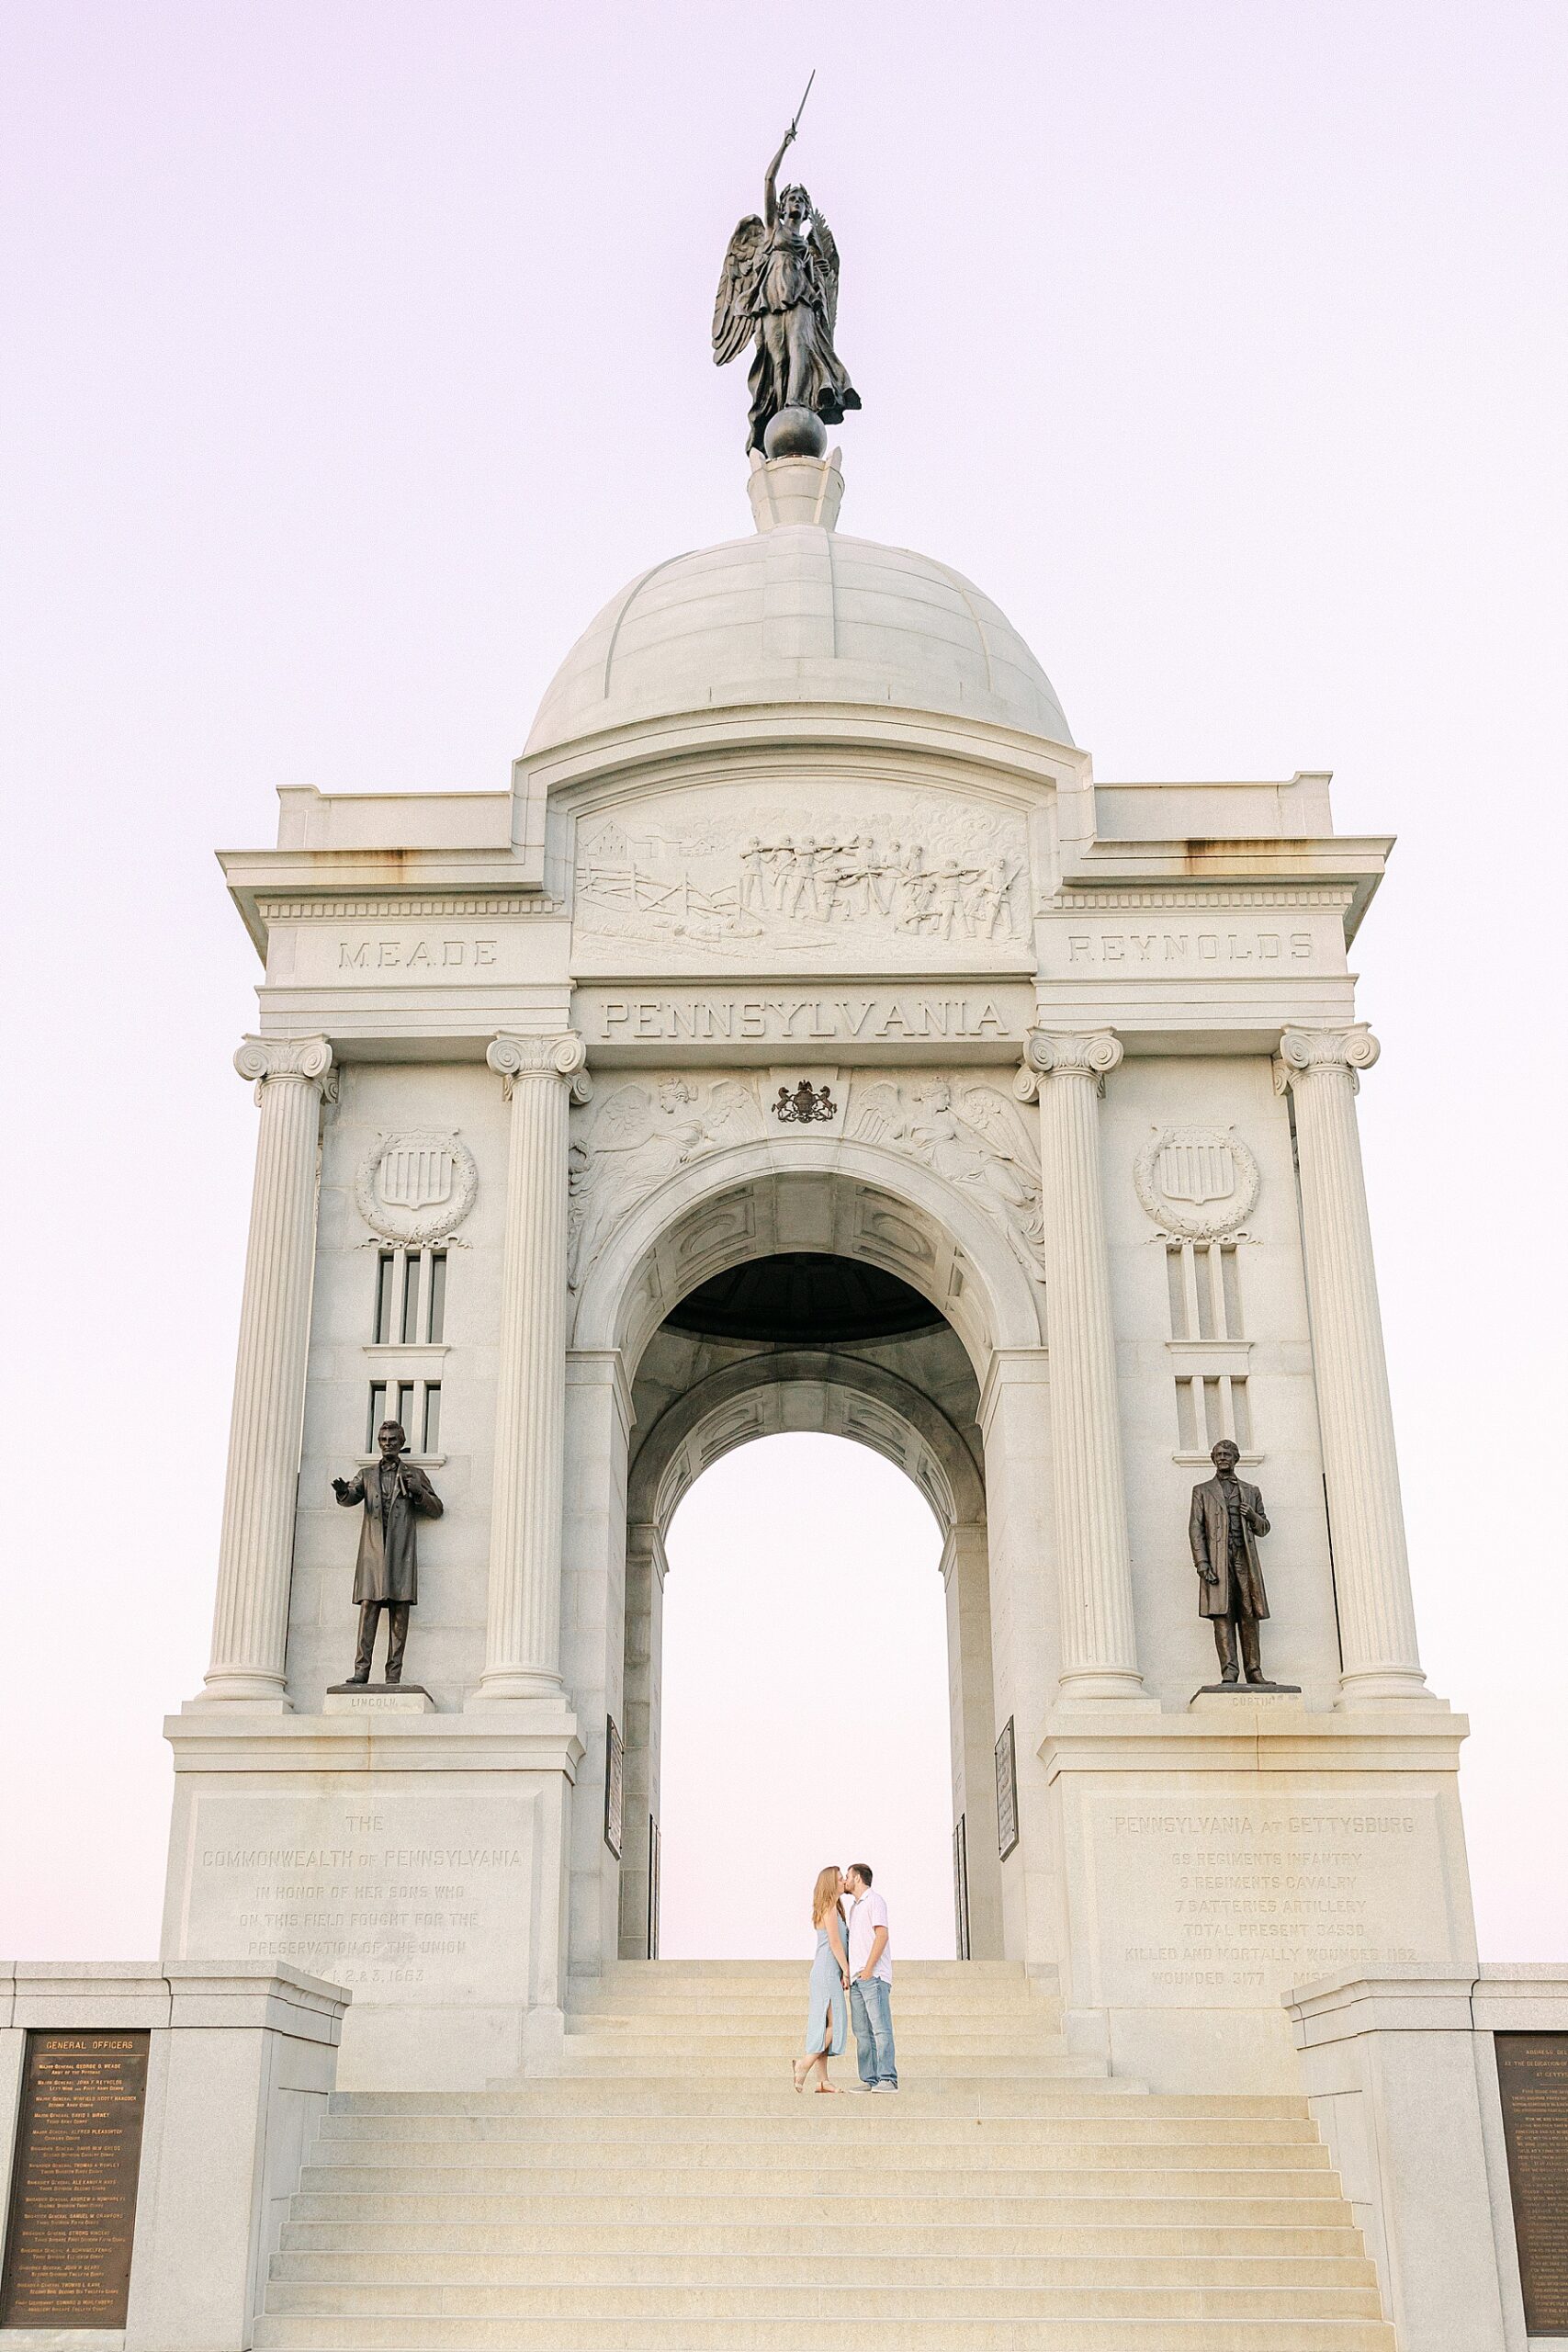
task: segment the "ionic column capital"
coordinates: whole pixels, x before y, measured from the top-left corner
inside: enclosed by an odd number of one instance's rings
[[[289,1081],[314,1085],[326,1100],[336,1100],[336,1080],[332,1046],[323,1035],[299,1038],[266,1038],[247,1035],[233,1056],[234,1068],[241,1078],[254,1084],[259,1103],[264,1087],[275,1081]]]
[[[503,1099],[510,1100],[514,1085],[521,1080],[558,1081],[568,1085],[573,1102],[587,1102],[592,1091],[592,1081],[586,1070],[587,1053],[583,1041],[574,1031],[543,1035],[519,1035],[509,1033],[498,1033],[486,1051],[489,1067],[502,1078]]]
[[[1098,1088],[1124,1057],[1122,1041],[1109,1029],[1088,1032],[1059,1032],[1037,1028],[1030,1032],[1025,1044],[1024,1069],[1016,1090],[1022,1099],[1032,1099],[1039,1091],[1038,1081],[1041,1077],[1079,1078],[1093,1081]]]
[[[1371,1069],[1380,1057],[1381,1045],[1365,1023],[1327,1031],[1292,1026],[1283,1031],[1279,1048],[1280,1090],[1296,1085],[1303,1078],[1326,1073],[1348,1075],[1354,1086],[1361,1070]]]

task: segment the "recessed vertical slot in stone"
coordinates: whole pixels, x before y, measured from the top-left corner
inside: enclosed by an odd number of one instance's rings
[[[419,1308],[421,1291],[422,1253],[408,1250],[404,1255],[405,1274],[400,1323],[400,1338],[404,1345],[416,1344],[420,1339]]]
[[[442,1390],[439,1383],[428,1383],[424,1387],[423,1416],[423,1451],[428,1455],[439,1451]]]
[[[431,1344],[440,1344],[444,1338],[447,1258],[446,1250],[440,1250],[429,1252],[428,1306],[427,1339]]]
[[[375,1306],[373,1321],[373,1341],[377,1344],[388,1344],[392,1340],[394,1334],[396,1288],[400,1253],[393,1250],[383,1250],[378,1254]]]
[[[1179,1340],[1193,1336],[1189,1329],[1186,1303],[1185,1274],[1183,1261],[1186,1251],[1181,1245],[1167,1246],[1166,1258],[1171,1339]]]
[[[1179,1379],[1175,1383],[1178,1418],[1178,1442],[1180,1452],[1185,1454],[1195,1454],[1199,1450],[1199,1438],[1201,1427],[1200,1400],[1195,1398],[1194,1390],[1200,1384],[1188,1379]]]
[[[1229,1384],[1234,1427],[1230,1432],[1245,1454],[1252,1452],[1254,1441],[1247,1379],[1234,1377]]]
[[[386,1383],[372,1383],[369,1391],[368,1417],[365,1445],[367,1453],[375,1453],[377,1431],[388,1416],[387,1403],[388,1392]]]
[[[1238,1251],[1234,1244],[1217,1245],[1221,1262],[1222,1293],[1224,1301],[1225,1335],[1238,1340],[1245,1336],[1240,1293]]]

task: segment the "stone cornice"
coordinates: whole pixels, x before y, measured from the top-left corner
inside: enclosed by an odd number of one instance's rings
[[[1469,1721],[1435,1700],[1420,1707],[1325,1711],[1252,1705],[1239,1698],[1213,1712],[1124,1715],[1111,1708],[1096,1713],[1065,1708],[1049,1713],[1037,1749],[1049,1781],[1072,1773],[1140,1773],[1159,1776],[1197,1771],[1367,1772],[1444,1773],[1457,1771],[1460,1744],[1469,1736]]]
[[[475,915],[504,921],[526,921],[565,914],[565,901],[539,892],[520,889],[515,892],[467,893],[457,890],[437,893],[363,892],[350,896],[278,896],[259,893],[254,903],[265,924],[321,920],[398,921]]]
[[[1223,910],[1321,906],[1343,912],[1355,903],[1355,892],[1348,888],[1311,886],[1247,888],[1194,882],[1190,887],[1095,888],[1066,886],[1041,904],[1040,914],[1094,911],[1108,909],[1187,909],[1201,910]]]
[[[249,1774],[312,1771],[557,1771],[572,1781],[585,1751],[573,1715],[560,1713],[532,1725],[507,1713],[377,1716],[372,1725],[362,1716],[254,1715],[234,1722],[209,1710],[165,1718],[164,1733],[175,1751],[176,1770]]]

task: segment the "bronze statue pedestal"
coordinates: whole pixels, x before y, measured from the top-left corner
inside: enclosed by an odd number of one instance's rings
[[[323,1701],[322,1713],[329,1714],[366,1713],[429,1714],[436,1712],[434,1702],[423,1686],[409,1681],[350,1681],[329,1687]]]
[[[1213,1697],[1243,1699],[1260,1696],[1302,1696],[1301,1686],[1260,1679],[1249,1681],[1239,1679],[1216,1682],[1201,1686],[1193,1694],[1193,1700]]]

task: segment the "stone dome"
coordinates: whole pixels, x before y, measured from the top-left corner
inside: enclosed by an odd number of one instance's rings
[[[604,729],[657,717],[771,703],[873,705],[953,715],[1071,744],[1072,738],[1053,686],[1027,645],[997,606],[961,575],[923,554],[840,535],[832,526],[842,483],[832,463],[784,459],[758,468],[751,483],[756,535],[668,560],[641,575],[612,599],[572,648],[544,697],[526,749],[536,753]],[[790,497],[790,477],[806,478],[806,492]]]

